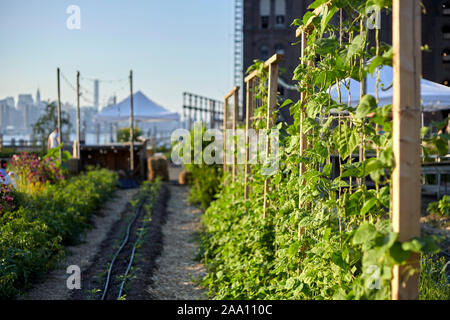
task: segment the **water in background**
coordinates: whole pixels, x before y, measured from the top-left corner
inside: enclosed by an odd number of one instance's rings
[[[30,141],[31,139],[30,135],[29,134],[25,135],[21,134],[17,134],[13,135],[3,135],[3,142],[5,145],[9,145],[12,139],[15,139],[15,145],[19,144],[19,140]],[[86,141],[85,143],[89,145],[96,144],[97,144],[97,137],[96,133],[86,133]],[[100,136],[100,144],[106,144],[111,142],[111,137],[110,133],[101,133]],[[70,137],[71,141],[74,141],[76,138],[76,134],[71,134]],[[115,141],[116,137],[112,137],[115,139],[112,141]]]

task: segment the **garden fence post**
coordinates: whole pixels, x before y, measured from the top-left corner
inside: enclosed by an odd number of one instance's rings
[[[255,81],[253,79],[249,79],[246,83],[246,102],[247,100],[246,113],[245,146],[245,151],[244,186],[244,199],[247,200],[249,191],[248,181],[248,177],[250,173],[250,165],[248,164],[249,158],[249,130],[251,126],[251,122],[253,117],[254,107],[254,85]]]
[[[393,145],[395,164],[392,180],[393,184],[392,204],[393,210],[392,220],[394,231],[398,233],[398,238],[401,243],[420,236],[421,190],[420,177],[421,169],[420,146],[421,109],[420,98],[421,52],[421,13],[419,0],[393,0],[393,24],[394,74],[393,85],[394,89],[393,106]],[[413,268],[419,270],[419,255],[413,253],[405,266],[394,266],[392,284],[392,300],[418,299],[418,271],[411,276],[408,272]]]
[[[224,101],[224,106],[223,125],[223,172],[225,175],[227,171],[226,162],[226,138],[227,140],[226,133],[227,127],[228,107],[228,98],[226,97]]]
[[[236,178],[237,166],[237,155],[236,153],[237,149],[237,145],[235,141],[237,126],[239,114],[239,86],[234,87],[234,99],[233,118],[233,122],[232,126],[233,132],[233,154],[232,181],[234,182]]]
[[[80,73],[81,72],[77,71],[76,78],[77,99],[76,114],[76,129],[77,135],[76,150],[74,150],[76,153],[76,157],[79,158],[81,157],[80,152],[80,85],[79,83]],[[111,136],[112,138],[112,133]]]
[[[273,113],[277,105],[278,79],[278,61],[277,60],[270,62],[269,67],[268,92],[268,102],[267,109],[266,124],[267,130],[270,130],[275,122],[273,118]],[[268,205],[267,195],[269,191],[269,185],[270,179],[266,177],[264,184],[264,204],[263,209],[264,217],[266,217],[266,212]],[[269,131],[266,137],[266,143],[265,158],[268,159],[270,152],[270,144]]]
[[[60,68],[57,68],[57,95],[58,99],[57,108],[57,118],[58,136],[58,140],[59,144],[61,144],[63,140],[62,141],[61,114],[61,104],[60,85]],[[59,159],[60,165],[62,162],[62,148],[60,148],[59,151]]]
[[[131,69],[130,71],[129,79],[130,87],[130,120],[129,118],[130,124],[130,170],[132,174],[134,170],[134,122],[133,101],[133,73]]]

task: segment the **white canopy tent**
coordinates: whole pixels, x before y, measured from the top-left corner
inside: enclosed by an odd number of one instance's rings
[[[430,112],[450,109],[450,87],[445,86],[425,79],[421,79],[421,99],[424,112]],[[378,94],[379,100],[379,106],[382,106],[392,104],[393,92],[392,84],[393,80],[393,68],[389,66],[383,66],[380,70],[380,83],[384,85],[384,88],[390,88],[385,91],[379,86]],[[360,94],[360,82],[350,78],[350,85],[348,91],[342,80],[340,84],[341,100],[343,104],[348,104],[348,94],[350,90],[351,105],[354,107],[359,104]],[[372,77],[369,72],[366,79],[367,87],[366,93],[376,97],[376,85],[377,77],[375,71]],[[337,85],[331,87],[331,96],[333,100],[338,101]],[[348,86],[348,80],[346,82]]]
[[[180,117],[178,113],[171,112],[157,104],[146,96],[140,91],[133,94],[133,115],[135,121],[146,122],[178,121],[179,121]],[[130,117],[130,97],[128,97],[119,103],[105,108],[95,116],[95,120],[99,122],[115,122],[128,121]]]

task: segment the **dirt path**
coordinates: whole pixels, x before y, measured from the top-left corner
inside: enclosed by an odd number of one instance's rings
[[[23,296],[19,299],[42,300],[63,300],[70,299],[71,290],[67,289],[66,281],[69,276],[66,272],[67,267],[71,265],[78,265],[82,272],[92,264],[94,258],[101,249],[101,245],[106,238],[112,226],[121,219],[122,214],[126,209],[131,198],[136,194],[138,189],[118,189],[110,200],[105,203],[99,214],[92,217],[92,223],[95,227],[87,233],[80,245],[68,247],[68,253],[64,259],[59,263],[57,268],[48,274],[46,280],[42,283],[36,285]]]
[[[167,206],[168,216],[167,221],[162,230],[163,234],[163,251],[157,261],[158,268],[153,273],[151,286],[150,284],[146,290],[150,295],[152,299],[160,300],[179,299],[193,300],[206,299],[206,291],[199,286],[198,282],[206,273],[204,265],[194,260],[195,255],[198,248],[198,234],[200,230],[200,218],[203,210],[189,204],[187,200],[189,192],[189,188],[185,186],[174,185],[168,185],[171,196]]]
[[[171,168],[171,182],[164,184],[152,210],[152,219],[146,231],[142,245],[138,247],[132,269],[133,276],[126,285],[125,296],[127,300],[148,300],[186,299],[190,300],[207,299],[206,290],[198,284],[206,273],[204,265],[194,260],[198,249],[198,240],[202,210],[195,206],[190,205],[188,201],[189,187],[177,185],[176,179],[181,168]],[[101,293],[98,289],[104,286],[103,280],[106,268],[123,237],[124,229],[134,214],[129,203],[130,199],[137,193],[138,189],[116,190],[112,199],[105,204],[98,215],[92,216],[92,223],[95,227],[87,233],[81,244],[67,248],[68,252],[67,256],[59,263],[57,268],[48,274],[44,282],[36,285],[19,299],[42,300],[69,300],[98,299]],[[66,282],[69,275],[65,272],[70,265],[80,266],[82,278],[82,290],[68,290]],[[129,264],[127,256],[115,262]]]

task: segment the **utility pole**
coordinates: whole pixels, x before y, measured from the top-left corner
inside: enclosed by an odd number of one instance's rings
[[[79,83],[80,73],[78,70],[77,72],[76,78],[77,82],[77,98],[76,117],[77,117],[76,122],[77,137],[76,148],[76,154],[77,158],[80,158],[80,88]]]
[[[130,170],[133,174],[134,168],[134,124],[133,103],[133,72],[134,71],[130,70],[129,83],[130,81]]]
[[[60,68],[57,68],[57,93],[58,97],[57,110],[57,117],[58,137],[58,141],[60,145],[62,143],[62,139],[61,120],[61,107],[60,88]],[[59,161],[61,165],[62,163],[62,148],[60,148],[59,153]]]

